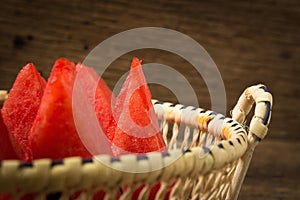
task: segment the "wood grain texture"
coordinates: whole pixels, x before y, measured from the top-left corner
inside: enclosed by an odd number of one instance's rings
[[[300,66],[300,4],[298,0],[281,1],[277,0],[251,1],[198,1],[194,0],[182,1],[178,0],[168,1],[127,1],[123,0],[111,1],[60,1],[2,0],[0,16],[0,89],[10,89],[20,68],[28,62],[33,62],[46,78],[56,58],[61,57],[66,57],[76,62],[82,61],[94,47],[107,38],[122,31],[133,28],[150,26],[163,27],[177,30],[191,37],[201,44],[209,53],[217,65],[223,78],[226,89],[228,110],[234,106],[240,93],[248,86],[262,82],[267,85],[274,96],[274,105],[271,125],[266,140],[258,148],[241,193],[241,199],[297,199],[299,187],[299,154],[300,90],[299,86]],[[186,76],[193,86],[198,95],[201,107],[210,108],[210,101],[207,89],[202,79],[197,76],[186,61],[173,54],[156,50],[140,50],[125,55],[112,64],[111,68],[103,76],[111,87],[120,76],[127,69],[131,56],[136,55],[146,62],[154,62],[166,64],[173,67]],[[164,88],[154,87],[153,96],[162,100],[176,101],[175,97]]]
[[[257,199],[261,200],[266,199],[292,199],[294,200],[299,199],[300,191],[299,178],[300,160],[298,159],[299,155],[300,148],[298,141],[292,142],[273,140],[265,140],[258,146],[256,150],[240,194],[239,199]]]

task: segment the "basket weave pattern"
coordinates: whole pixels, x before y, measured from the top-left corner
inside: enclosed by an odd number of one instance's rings
[[[167,193],[170,199],[236,199],[249,165],[255,146],[265,137],[270,118],[272,103],[272,97],[264,85],[255,85],[244,91],[232,113],[232,118],[227,118],[215,112],[189,106],[160,102],[154,99],[152,102],[161,126],[163,136],[168,148],[168,153],[153,152],[142,155],[126,155],[115,158],[105,155],[96,156],[90,159],[84,159],[77,157],[66,158],[60,161],[45,159],[36,160],[31,163],[24,163],[14,160],[7,160],[1,161],[0,170],[0,192],[9,192],[17,199],[28,193],[34,193],[36,199],[42,199],[55,195],[60,199],[67,199],[77,191],[83,191],[77,199],[91,199],[96,192],[100,190],[105,191],[105,199],[116,199],[116,194],[120,194],[120,199],[131,199],[135,190],[141,188],[138,199],[148,199],[152,188],[160,182],[160,186],[155,195],[155,199],[164,199]],[[248,133],[244,130],[242,124],[254,103],[256,103],[255,114],[251,121]]]

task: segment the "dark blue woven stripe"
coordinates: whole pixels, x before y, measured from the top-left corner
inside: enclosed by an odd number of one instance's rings
[[[268,90],[266,86],[261,86],[258,88],[265,90],[263,91],[268,92]]]
[[[120,162],[121,161],[120,158],[116,157],[112,157],[110,160],[111,163],[116,162]]]
[[[209,148],[205,146],[202,147],[202,148],[205,154],[206,153],[210,153],[211,152],[210,148]]]
[[[192,109],[193,111],[197,110],[197,107],[195,107]]]
[[[56,192],[48,194],[47,193],[46,199],[49,200],[57,200],[61,198],[62,194],[62,192]]]
[[[33,163],[29,162],[22,162],[21,164],[20,162],[19,168],[32,167],[33,165]]]
[[[54,165],[59,165],[64,164],[63,161],[64,160],[53,160],[51,163],[51,167],[56,166]]]
[[[187,108],[189,106],[183,106],[179,109],[181,110]]]
[[[214,111],[212,111],[209,115],[209,116],[213,115],[217,115],[218,113]]]
[[[232,123],[233,121],[231,118],[228,122],[228,123]]]
[[[265,102],[266,106],[267,106],[267,110],[266,115],[263,121],[263,124],[266,125],[267,125],[267,124],[269,120],[271,110],[271,106],[270,102]]]
[[[167,157],[171,155],[167,152],[163,152],[162,155],[163,157]]]
[[[184,154],[192,151],[189,149],[183,149],[182,152]]]
[[[92,163],[93,161],[93,159],[91,158],[86,158],[82,159],[82,164],[88,163]]]
[[[142,155],[137,155],[137,159],[138,161],[141,160],[148,160],[148,156],[144,154],[140,154]]]

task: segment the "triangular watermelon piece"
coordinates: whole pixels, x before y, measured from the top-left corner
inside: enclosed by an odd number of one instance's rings
[[[76,72],[75,64],[64,58],[60,58],[55,62],[46,87],[37,116],[32,127],[30,135],[30,143],[33,154],[33,158],[42,158],[61,159],[65,157],[73,156],[90,157],[91,155],[82,143],[78,135],[74,122],[72,111],[72,93]]]
[[[134,58],[131,65],[130,73],[125,81],[116,101],[116,105],[114,111],[114,119],[111,120],[111,126],[109,130],[114,132],[114,137],[112,141],[113,145],[113,151],[116,156],[128,153],[144,153],[156,151],[165,151],[165,144],[160,131],[159,130],[158,122],[151,101],[151,94],[142,71],[141,62],[138,58]]]
[[[0,111],[0,139],[1,143],[0,148],[0,160],[11,159],[18,159],[18,156],[17,156],[15,151],[11,143],[11,141],[9,137],[9,133],[6,126],[5,125],[3,121],[2,115]]]
[[[80,79],[88,98],[93,104],[94,105],[96,114],[98,118],[100,124],[104,132],[106,133],[110,123],[110,119],[112,118],[112,108],[114,107],[115,103],[115,98],[112,92],[105,82],[97,73],[93,68],[82,65],[84,64],[78,63],[76,66],[77,73],[77,77]],[[114,135],[109,135],[108,137],[110,141],[112,140],[113,136]]]
[[[96,91],[95,102],[95,110],[98,117],[99,121],[109,140],[111,142],[114,136],[115,135],[109,134],[108,130],[110,123],[111,118],[112,120],[113,113],[112,115],[112,110],[115,106],[115,98],[112,92],[106,84],[104,80],[100,77]]]
[[[74,85],[73,94],[73,113],[75,125],[83,143],[86,147],[93,155],[104,154],[108,154],[112,155],[111,146],[108,138],[105,134],[109,124],[109,120],[112,115],[111,106],[111,102],[114,98],[110,90],[105,83],[92,68],[84,66],[81,64],[76,65],[77,73]],[[105,94],[110,92],[110,96]]]
[[[8,129],[10,136],[11,141],[15,151],[20,159],[28,161],[32,159],[31,150],[28,145],[28,140],[30,132],[33,122],[35,118],[40,105],[41,99],[43,95],[46,82],[40,75],[33,64],[29,63],[20,71],[15,81],[7,99],[4,104],[1,113],[2,111],[3,120]]]

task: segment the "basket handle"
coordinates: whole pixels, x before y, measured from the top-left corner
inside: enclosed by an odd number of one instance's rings
[[[251,120],[249,128],[249,134],[248,136],[249,144],[248,148],[245,153],[241,158],[238,163],[232,182],[232,191],[228,195],[228,199],[237,200],[242,184],[250,164],[254,150],[258,143],[266,136],[271,116],[272,100],[272,95],[268,91],[266,85],[259,84],[247,88],[240,97],[238,101],[231,114],[233,119],[242,124],[245,120],[251,109],[255,103],[254,115]]]
[[[237,122],[242,123],[244,122],[246,117],[249,113],[254,103],[256,104],[255,106],[254,115],[251,120],[249,128],[249,132],[252,136],[256,136],[259,141],[263,139],[266,135],[268,130],[268,126],[270,121],[271,115],[272,103],[273,99],[266,86],[261,84],[259,84],[247,88],[240,97],[236,105],[232,111],[232,118],[236,120]]]

